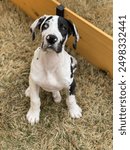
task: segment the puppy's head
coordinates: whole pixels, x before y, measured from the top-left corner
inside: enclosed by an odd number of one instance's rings
[[[65,45],[66,42],[69,36],[72,35],[74,36],[74,41],[73,46],[76,50],[77,43],[79,39],[79,36],[76,28],[74,24],[70,21],[62,17],[58,16],[55,16],[45,15],[35,20],[33,24],[31,25],[30,30],[32,33],[32,38],[34,41],[35,37],[35,30],[37,27],[40,31],[42,35],[42,42],[41,46],[43,50],[47,51],[48,50],[53,50],[57,53],[60,53]]]

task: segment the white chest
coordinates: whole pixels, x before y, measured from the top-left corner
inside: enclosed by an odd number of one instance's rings
[[[50,92],[60,90],[69,86],[72,81],[71,82],[70,73],[70,67],[69,62],[65,61],[65,64],[63,60],[60,56],[60,58],[55,55],[55,53],[49,54],[49,56],[47,55],[40,55],[38,60],[37,58],[38,54],[39,54],[37,50],[34,55],[34,57],[31,64],[31,70],[30,75],[32,79],[33,79],[35,83],[45,90]]]
[[[32,74],[31,72],[31,77],[35,82],[37,84],[42,88],[47,91],[51,92],[56,90],[60,90],[64,88],[66,86],[67,82],[67,80],[63,77],[65,76],[62,76],[61,72],[50,72],[45,70],[44,68],[40,69],[36,68],[38,69],[33,70]]]

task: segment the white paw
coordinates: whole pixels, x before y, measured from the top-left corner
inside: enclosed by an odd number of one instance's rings
[[[30,97],[30,88],[28,87],[25,92],[26,97]]]
[[[34,111],[31,109],[30,108],[26,116],[29,123],[31,123],[31,125],[35,125],[34,124],[39,122],[39,120],[40,110],[36,110]]]
[[[69,108],[69,111],[72,118],[78,118],[82,117],[82,110],[76,103],[75,105]]]

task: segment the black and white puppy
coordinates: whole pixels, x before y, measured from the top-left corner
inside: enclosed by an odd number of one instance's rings
[[[57,102],[57,103],[61,101],[61,96],[59,91],[65,88],[68,90],[68,96],[66,100],[66,103],[68,107],[70,114],[71,118],[80,118],[82,115],[82,111],[81,109],[76,102],[75,93],[75,86],[76,86],[74,78],[74,73],[76,69],[76,66],[77,62],[75,58],[68,54],[65,50],[65,44],[67,40],[70,35],[73,35],[75,40],[74,39],[73,47],[76,48],[76,45],[79,39],[79,36],[77,32],[76,28],[74,24],[68,20],[62,17],[56,16],[44,15],[38,19],[34,21],[35,22],[31,25],[30,29],[32,33],[32,38],[34,41],[35,37],[35,30],[36,28],[40,29],[42,36],[42,40],[41,47],[39,47],[35,50],[33,59],[32,60],[29,78],[29,86],[26,91],[25,94],[30,97],[30,108],[27,114],[27,119],[29,123],[33,124],[38,122],[39,121],[40,109],[40,102],[39,91],[40,87],[47,91],[51,92],[55,102]]]

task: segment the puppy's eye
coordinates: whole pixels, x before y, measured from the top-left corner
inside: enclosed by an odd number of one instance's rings
[[[61,28],[64,32],[65,31],[68,29],[63,25],[62,24]]]
[[[49,27],[49,26],[50,25],[46,23],[42,25],[44,26],[41,28],[46,29]]]

